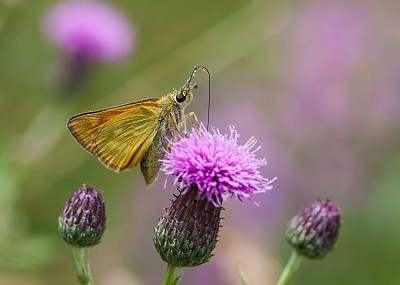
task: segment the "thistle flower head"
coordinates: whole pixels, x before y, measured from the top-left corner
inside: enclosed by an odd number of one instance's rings
[[[222,207],[215,207],[212,203],[205,199],[201,200],[197,193],[196,189],[192,189],[185,194],[180,193],[166,210],[165,214],[161,217],[157,226],[154,230],[154,244],[163,261],[178,267],[192,267],[200,265],[208,261],[213,256],[212,252],[216,245],[220,224],[220,214]]]
[[[222,202],[228,198],[233,196],[241,200],[245,198],[252,201],[252,194],[259,193],[272,189],[271,183],[276,179],[270,181],[260,175],[258,168],[267,164],[265,159],[257,159],[254,154],[260,147],[255,147],[257,142],[253,136],[243,145],[238,144],[238,134],[234,127],[230,126],[230,136],[223,135],[217,130],[213,129],[211,133],[206,130],[202,124],[197,132],[189,133],[187,137],[175,142],[171,142],[170,151],[166,151],[166,158],[162,160],[164,162],[162,169],[168,176],[175,175],[174,185],[178,184],[182,188],[184,193],[194,185],[202,199],[206,198],[216,206],[221,206]]]
[[[90,186],[85,184],[81,188],[77,189],[67,201],[58,219],[59,231],[66,242],[72,245],[80,247],[88,247],[99,243],[105,229],[106,219],[104,202],[101,193]]]
[[[126,57],[132,48],[133,40],[131,27],[125,18],[115,9],[110,5],[102,1],[84,0],[70,0],[60,2],[50,11],[45,21],[44,28],[46,33],[50,40],[68,53],[82,55],[87,57],[111,62]]]
[[[339,206],[331,202],[330,199],[322,200],[318,199],[298,212],[296,216],[293,217],[289,224],[286,235],[288,242],[300,253],[309,258],[323,258],[332,248],[337,239],[340,226],[340,218],[341,212]]]

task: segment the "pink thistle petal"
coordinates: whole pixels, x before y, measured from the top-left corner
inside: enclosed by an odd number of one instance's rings
[[[199,130],[200,138],[196,132],[188,133],[188,137],[176,142],[171,143],[170,152],[166,152],[166,158],[162,160],[164,164],[161,170],[167,174],[167,180],[170,175],[178,176],[173,180],[173,185],[179,185],[185,189],[193,185],[197,185],[198,194],[201,199],[207,199],[218,207],[229,197],[236,197],[238,200],[247,199],[255,203],[252,199],[253,194],[265,192],[272,189],[271,183],[276,179],[269,180],[261,176],[258,168],[267,165],[266,159],[256,159],[255,154],[260,147],[256,147],[257,142],[255,138],[251,137],[244,145],[238,145],[238,139],[239,135],[232,125],[230,128],[230,136],[220,134],[219,130],[213,129],[211,133],[206,130],[202,124]]]

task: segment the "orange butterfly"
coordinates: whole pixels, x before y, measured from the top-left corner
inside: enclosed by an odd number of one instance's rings
[[[175,142],[179,137],[179,128],[186,129],[185,122],[188,117],[193,122],[192,115],[198,123],[195,113],[184,114],[185,107],[189,105],[193,97],[192,90],[198,86],[190,87],[190,81],[195,72],[197,66],[188,81],[187,86],[164,96],[160,99],[155,98],[143,100],[97,111],[88,112],[74,116],[68,120],[67,127],[73,136],[88,152],[96,156],[108,168],[118,172],[136,167],[140,163],[142,172],[147,186],[151,186],[156,181],[161,164],[159,160],[164,158],[164,151],[168,146],[168,139]]]

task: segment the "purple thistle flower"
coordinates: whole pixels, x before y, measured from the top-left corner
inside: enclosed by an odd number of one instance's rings
[[[162,169],[168,176],[173,175],[177,176],[172,184],[177,185],[180,193],[165,212],[154,231],[154,244],[163,261],[178,267],[189,267],[201,265],[209,260],[216,245],[220,226],[221,203],[229,197],[234,196],[240,200],[244,198],[252,200],[252,195],[272,189],[271,183],[276,179],[269,181],[261,176],[258,170],[259,167],[266,165],[265,159],[255,159],[255,153],[260,147],[255,148],[256,142],[253,136],[243,145],[238,145],[238,134],[233,127],[230,127],[230,136],[222,135],[217,129],[209,133],[202,124],[197,132],[188,133],[186,137],[176,142],[170,142],[170,147],[166,153]]]
[[[101,193],[89,185],[84,184],[81,188],[77,189],[67,201],[58,219],[59,227],[59,232],[67,243],[80,247],[86,247],[95,245],[99,242],[104,232],[106,223],[105,206]]]
[[[331,203],[330,199],[322,200],[318,199],[298,212],[291,220],[287,230],[286,237],[289,243],[300,253],[309,258],[322,258],[331,250],[338,237],[340,222],[341,211],[339,205]]]
[[[173,183],[183,189],[182,195],[190,189],[193,184],[198,190],[198,194],[202,200],[206,198],[218,208],[229,197],[235,197],[241,201],[244,197],[252,201],[252,194],[261,193],[272,189],[271,183],[276,179],[269,180],[261,176],[258,168],[267,164],[266,159],[257,159],[254,154],[260,147],[255,147],[257,142],[255,138],[251,137],[244,145],[238,145],[238,139],[239,135],[232,125],[230,128],[230,136],[223,135],[217,130],[213,129],[211,133],[206,130],[202,124],[199,130],[199,134],[196,132],[189,133],[188,137],[176,142],[171,142],[171,150],[166,152],[166,158],[162,160],[164,162],[162,169],[168,176],[165,183],[170,175],[177,175]]]
[[[79,55],[99,60],[111,62],[121,59],[127,56],[132,49],[133,41],[133,32],[130,25],[124,17],[115,9],[110,5],[100,1],[84,0],[72,0],[58,3],[48,14],[44,26],[44,30],[51,41],[70,54],[75,55]]]

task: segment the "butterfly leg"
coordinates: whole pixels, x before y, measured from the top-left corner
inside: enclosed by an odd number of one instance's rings
[[[183,119],[182,121],[184,121],[188,119],[191,121],[192,126],[195,130],[198,136],[201,138],[201,136],[198,131],[198,129],[195,124],[195,122],[197,123],[199,127],[201,126],[195,113],[193,112],[189,112],[191,113],[186,114]]]
[[[175,118],[171,112],[170,114],[171,118],[176,131],[177,131],[179,135],[183,138],[185,137],[179,130],[178,126],[176,122]]]
[[[185,117],[189,117],[189,118],[191,121],[193,127],[196,128],[196,126],[194,124],[195,121],[200,128],[201,124],[200,124],[196,115],[194,112],[191,112],[187,114],[186,113]],[[194,117],[194,122],[193,120]]]

